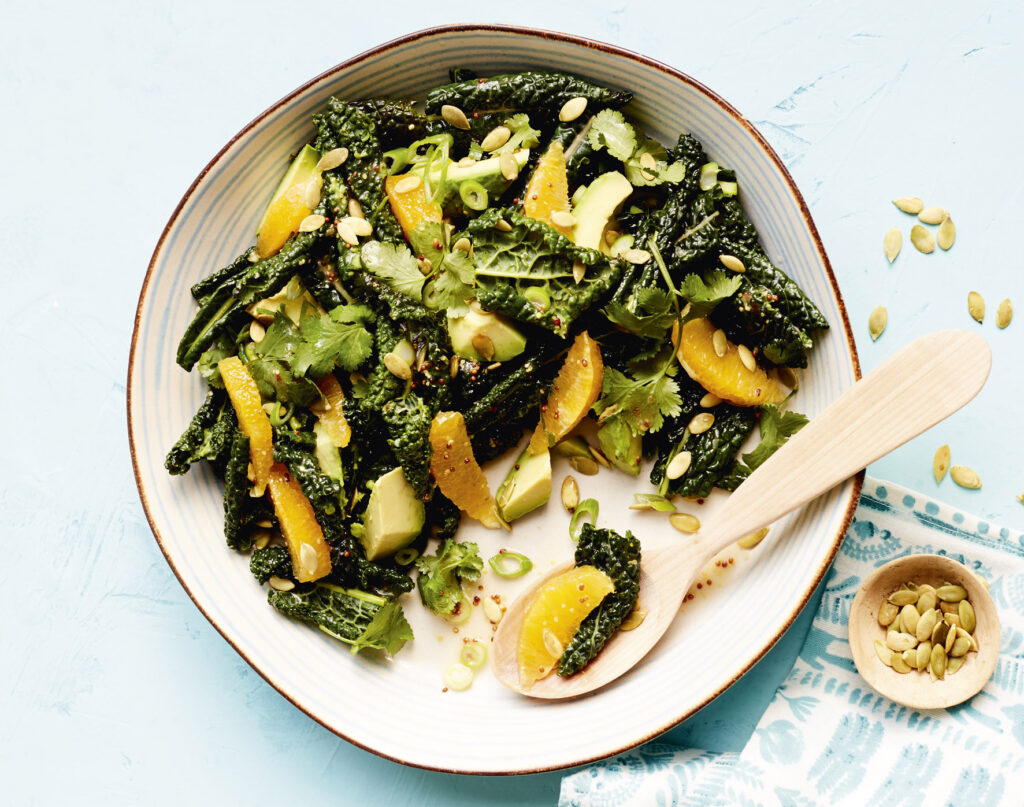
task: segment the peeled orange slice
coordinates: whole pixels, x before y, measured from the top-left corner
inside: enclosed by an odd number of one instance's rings
[[[580,423],[600,395],[603,382],[604,368],[599,345],[583,331],[575,339],[557,376],[542,412],[541,419],[529,445],[531,453],[536,454],[559,441]]]
[[[614,590],[614,584],[606,573],[592,566],[585,565],[573,568],[553,578],[539,590],[525,613],[519,635],[518,650],[519,682],[524,689],[529,689],[537,681],[545,677],[553,670],[566,646],[588,614],[597,607],[605,597]]]
[[[686,373],[708,391],[729,402],[739,406],[754,406],[781,402],[785,397],[780,387],[759,366],[750,371],[742,362],[737,346],[725,339],[723,334],[719,336],[719,345],[724,347],[724,355],[719,356],[715,349],[715,326],[707,317],[686,322],[682,329],[682,337],[677,348],[677,356]]]
[[[338,448],[344,448],[349,444],[351,437],[351,429],[343,413],[344,393],[336,377],[329,373],[315,382],[326,400],[320,400],[313,403],[310,408],[324,425],[333,445]]]
[[[486,527],[493,529],[502,525],[486,478],[474,457],[463,415],[459,412],[438,412],[432,421],[429,436],[432,449],[430,469],[442,493],[469,516],[478,520]]]
[[[275,512],[290,553],[295,579],[300,582],[311,582],[327,575],[331,570],[330,549],[326,541],[311,504],[298,483],[291,475],[286,466],[275,462],[270,469],[268,487]]]
[[[402,228],[408,240],[419,224],[423,222],[442,222],[441,210],[437,204],[428,200],[422,180],[412,188],[399,192],[395,188],[411,174],[387,176],[385,180],[385,189],[392,210]]]
[[[266,413],[263,409],[259,389],[255,381],[237,356],[232,356],[219,361],[218,367],[238,420],[240,430],[250,439],[250,454],[255,476],[255,495],[262,495],[266,487],[271,467],[273,463],[272,426]]]
[[[523,211],[526,216],[547,223],[563,235],[570,238],[573,231],[573,225],[557,224],[552,218],[553,213],[570,213],[566,162],[562,145],[556,142],[552,144],[540,159],[527,187],[523,204]]]

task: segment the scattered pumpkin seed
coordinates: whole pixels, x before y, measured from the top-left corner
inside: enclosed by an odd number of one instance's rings
[[[331,150],[323,154],[320,158],[316,166],[317,170],[322,172],[332,170],[340,166],[348,159],[349,151],[346,147],[340,147]]]
[[[954,482],[962,487],[970,489],[979,489],[983,486],[980,477],[977,472],[967,466],[959,465],[955,465],[950,468],[950,475]]]
[[[937,232],[937,243],[942,250],[949,250],[955,242],[956,236],[956,228],[948,214],[942,221]]]
[[[910,672],[911,668],[902,654],[894,652],[892,655],[891,663],[892,669],[898,673],[905,674]]]
[[[902,233],[897,227],[893,227],[886,232],[883,243],[885,254],[890,264],[895,260],[901,250],[902,244]]]
[[[592,455],[597,461],[598,463],[606,468],[611,468],[611,464],[604,453],[598,448],[590,445],[590,451]]]
[[[460,167],[466,168],[474,165],[478,162],[476,159],[470,156],[465,156],[458,161],[457,164]]]
[[[270,533],[265,531],[261,531],[256,534],[253,544],[256,549],[263,549],[268,545],[271,537]]]
[[[972,604],[966,599],[962,599],[958,605],[958,613],[960,625],[967,633],[972,633],[976,625],[976,616]]]
[[[610,246],[619,238],[621,234],[619,231],[612,229],[607,229],[604,234],[604,240],[607,245]]]
[[[578,505],[580,500],[579,486],[575,478],[571,475],[567,475],[564,479],[561,488],[561,498],[563,505],[568,513],[572,514]]]
[[[903,197],[893,200],[894,205],[903,212],[913,215],[920,213],[924,207],[923,200],[917,197],[907,196],[909,197]]]
[[[258,344],[262,341],[266,333],[265,327],[260,322],[253,320],[249,328],[249,335],[253,343]]]
[[[596,475],[600,467],[596,461],[588,457],[574,456],[569,458],[570,465],[578,472],[585,475]]]
[[[318,214],[311,214],[303,219],[300,223],[298,229],[299,232],[313,232],[319,229],[326,221],[325,216]]]
[[[409,174],[401,179],[395,184],[393,189],[396,194],[404,194],[412,191],[419,187],[422,182],[421,176],[415,174]]]
[[[874,644],[876,653],[879,659],[887,666],[892,667],[893,650],[892,652],[883,641],[876,639]]]
[[[887,627],[893,624],[900,612],[899,607],[885,600],[880,607],[877,618],[880,626]]]
[[[997,309],[996,318],[996,324],[998,328],[1003,329],[1009,325],[1012,319],[1013,314],[1012,303],[1009,298],[1005,298],[1000,303]]]
[[[551,214],[551,223],[559,227],[570,228],[575,226],[577,222],[575,217],[567,211],[556,211]]]
[[[383,358],[383,362],[387,370],[393,375],[404,380],[410,380],[412,376],[411,366],[409,362],[394,353],[389,352]]]
[[[482,333],[473,334],[471,341],[472,346],[481,357],[487,361],[491,361],[494,356],[494,344],[490,337]]]
[[[485,617],[493,624],[498,624],[501,620],[503,616],[503,612],[499,604],[491,597],[485,597],[483,600],[482,609]]]
[[[315,176],[307,183],[304,194],[304,205],[311,210],[315,209],[320,202],[322,193],[322,178],[319,176]]]
[[[968,295],[968,310],[971,317],[976,320],[979,324],[983,322],[985,314],[985,301],[981,294],[972,290]]]
[[[673,527],[681,532],[689,534],[695,533],[699,531],[701,527],[701,522],[697,517],[687,513],[675,513],[668,517],[670,523]]]
[[[640,265],[646,263],[651,260],[651,253],[645,250],[639,249],[629,249],[622,253],[621,257],[628,262],[636,265]]]
[[[513,181],[518,177],[519,171],[518,164],[514,156],[511,152],[502,152],[499,157],[499,164],[502,175],[509,181]]]
[[[503,218],[499,218],[495,225],[495,228],[503,232],[510,232],[512,228],[511,224],[504,219]]]
[[[469,254],[472,254],[472,243],[468,237],[461,237],[453,244],[452,249],[454,250],[463,251]]]
[[[346,243],[352,246],[356,246],[359,242],[358,237],[351,227],[347,224],[346,220],[341,220],[336,222],[336,227],[337,233],[342,239]]]
[[[962,666],[965,660],[965,657],[953,657],[947,659],[946,669],[945,672],[950,675],[956,673]]]
[[[745,273],[745,264],[738,258],[729,254],[719,255],[719,259],[723,266],[732,271],[740,274]]]
[[[934,645],[931,652],[930,661],[930,667],[937,679],[944,679],[947,657],[944,647],[940,645]]]
[[[948,470],[951,456],[949,445],[947,444],[939,447],[936,452],[933,459],[933,474],[937,484],[941,483]]]
[[[757,546],[768,534],[770,530],[770,527],[766,526],[742,538],[737,542],[740,547],[746,549],[751,549]]]
[[[718,405],[722,402],[722,399],[713,393],[706,393],[702,398],[698,404],[703,408],[712,408]]]
[[[586,109],[589,100],[585,97],[579,96],[568,100],[564,103],[559,112],[559,120],[562,122],[570,122],[578,118]]]
[[[721,329],[717,329],[713,334],[712,342],[715,353],[720,358],[724,357],[727,353],[728,341],[725,332]]]
[[[279,591],[289,591],[295,588],[295,583],[291,580],[275,576],[271,576],[268,581],[271,587]]]
[[[586,272],[586,266],[581,260],[576,260],[573,265],[573,275],[574,281],[577,285],[584,279]]]
[[[917,669],[917,652],[916,648],[912,648],[902,652],[902,660],[912,669]]]
[[[869,328],[869,333],[873,341],[877,341],[884,331],[887,324],[887,309],[883,306],[878,306],[871,313],[868,324]]]
[[[680,478],[690,467],[692,459],[692,454],[688,451],[681,451],[672,458],[666,467],[665,471],[665,475],[668,479],[673,480]]]
[[[921,616],[914,605],[906,605],[901,609],[900,616],[902,621],[901,628],[903,632],[916,635],[916,629]]]
[[[888,596],[888,602],[900,607],[916,603],[918,596],[917,592],[906,589],[899,589]]]
[[[360,204],[355,198],[349,198],[347,206],[349,216],[359,218],[365,218],[365,217]]]
[[[466,130],[470,130],[470,124],[464,112],[459,108],[453,105],[444,104],[441,108],[441,115],[444,120],[452,126],[459,129]]]
[[[715,421],[715,415],[709,412],[701,412],[692,418],[687,427],[692,435],[702,434],[713,426]]]
[[[950,214],[942,207],[933,205],[925,208],[916,215],[922,223],[932,225],[938,225]]]
[[[360,217],[350,216],[341,221],[348,226],[355,235],[365,237],[370,237],[373,233],[373,228],[370,222],[365,219]]]
[[[910,239],[915,248],[919,251],[926,254],[933,253],[935,246],[935,240],[933,235],[921,225],[914,225],[911,230]]]
[[[431,275],[433,271],[433,266],[429,259],[425,258],[422,258],[417,261],[417,265],[421,273],[425,276]]]
[[[507,127],[503,125],[499,125],[490,131],[481,142],[480,146],[483,151],[491,152],[503,146],[509,139],[512,131]]]
[[[738,344],[737,349],[738,355],[743,366],[751,373],[755,372],[756,368],[756,362],[753,354],[747,346],[743,344]]]

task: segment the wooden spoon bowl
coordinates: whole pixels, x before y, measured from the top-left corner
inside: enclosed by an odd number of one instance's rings
[[[915,709],[933,709],[946,708],[965,701],[981,690],[993,674],[997,662],[1000,643],[999,621],[994,602],[983,582],[965,566],[945,556],[930,554],[916,554],[890,561],[863,580],[851,606],[849,624],[849,642],[854,663],[863,679],[880,694],[896,702]],[[963,586],[976,615],[976,626],[973,634],[979,650],[968,652],[960,670],[934,682],[928,672],[915,670],[902,674],[887,666],[877,657],[874,645],[875,640],[885,640],[887,629],[878,623],[879,609],[888,596],[903,583],[929,584],[937,588],[946,581]]]

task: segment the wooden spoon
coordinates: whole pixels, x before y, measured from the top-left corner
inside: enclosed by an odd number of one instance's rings
[[[517,649],[523,617],[538,588],[573,564],[560,565],[511,603],[494,637],[493,668],[500,682],[528,696],[550,699],[573,697],[595,690],[627,672],[647,654],[671,624],[688,589],[704,567],[718,553],[738,539],[778,519],[825,492],[962,407],[976,395],[987,378],[991,364],[991,353],[984,338],[968,331],[950,330],[929,334],[903,348],[854,385],[803,428],[729,496],[714,520],[696,534],[643,550],[639,607],[648,613],[640,626],[628,632],[618,631],[601,652],[583,671],[566,679],[552,674],[525,690],[519,684]]]
[[[851,654],[860,674],[871,687],[891,700],[916,709],[948,708],[969,698],[981,690],[995,670],[1000,646],[1000,626],[994,602],[986,587],[977,576],[964,566],[951,558],[932,554],[916,554],[890,561],[863,580],[851,605],[848,629]],[[976,614],[976,626],[973,634],[979,650],[966,653],[961,670],[932,682],[928,673],[915,670],[902,674],[883,664],[873,647],[876,639],[885,640],[886,630],[878,623],[878,610],[887,597],[903,583],[928,584],[937,588],[947,581],[964,587]]]

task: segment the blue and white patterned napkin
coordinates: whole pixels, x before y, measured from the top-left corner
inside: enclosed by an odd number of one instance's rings
[[[868,478],[849,531],[827,579],[821,604],[798,657],[741,753],[713,753],[656,742],[565,776],[561,786],[560,807],[609,807],[621,805],[718,807],[722,806],[821,807],[877,805],[916,807],[922,804],[978,807],[1024,804],[1024,534],[997,528],[897,485]],[[1000,616],[1002,647],[994,676],[981,692],[967,702],[946,710],[914,711],[878,695],[856,674],[847,639],[848,610],[861,580],[888,560],[914,553],[939,553],[964,563],[988,581]]]

